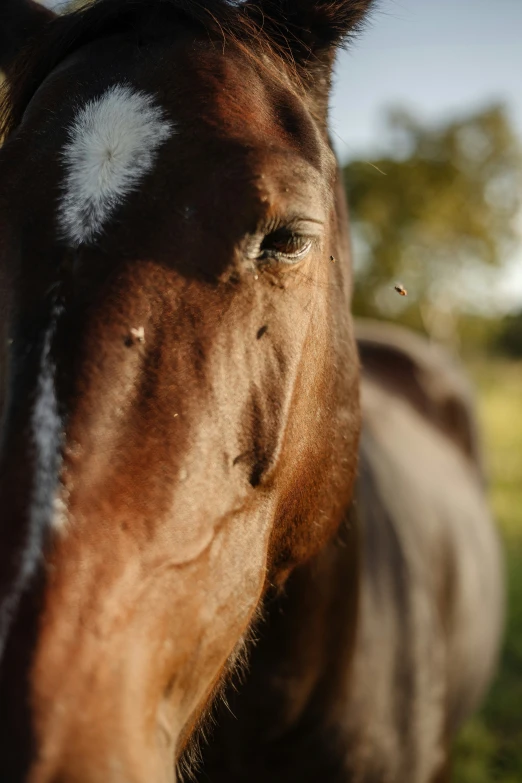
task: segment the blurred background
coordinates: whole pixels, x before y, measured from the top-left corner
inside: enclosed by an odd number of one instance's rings
[[[372,22],[339,58],[331,113],[333,141],[340,159],[351,212],[356,275],[355,313],[406,325],[443,344],[464,363],[475,383],[492,506],[505,543],[509,600],[506,638],[497,679],[481,712],[463,730],[454,752],[454,782],[459,783],[522,783],[522,87],[522,0],[379,0]],[[398,296],[393,287],[400,283],[409,291],[406,297]]]
[[[482,711],[463,730],[455,750],[454,779],[458,783],[522,783],[522,87],[522,0],[381,0],[366,31],[339,58],[332,108],[333,141],[343,166],[343,175],[351,211],[356,272],[355,313],[406,325],[439,342],[463,361],[475,383],[492,506],[505,543],[509,598],[507,632],[498,677]],[[399,282],[408,290],[408,297],[398,296],[393,287]]]

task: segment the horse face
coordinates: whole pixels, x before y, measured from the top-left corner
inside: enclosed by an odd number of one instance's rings
[[[13,780],[28,770],[31,781],[171,780],[173,764],[224,673],[233,665],[268,583],[282,582],[293,566],[311,556],[334,532],[351,497],[359,426],[357,368],[349,312],[350,276],[343,211],[333,158],[316,103],[277,61],[233,43],[224,50],[193,34],[142,49],[121,39],[99,42],[67,59],[40,88],[1,155],[3,265],[11,294],[5,324],[10,339],[0,492],[3,509],[3,711],[16,711],[5,755]],[[16,710],[14,681],[26,683],[28,712]],[[115,60],[122,75],[107,83],[106,74]],[[78,85],[74,102],[66,99],[72,84]]]

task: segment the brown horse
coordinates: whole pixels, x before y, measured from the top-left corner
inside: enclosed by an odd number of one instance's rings
[[[358,361],[350,312],[351,276],[345,205],[327,130],[327,100],[335,49],[360,27],[371,0],[249,0],[241,5],[214,0],[104,0],[61,18],[18,0],[0,0],[0,63],[7,73],[0,157],[0,303],[2,386],[0,478],[0,770],[6,783],[166,783],[174,780],[176,762],[190,758],[191,740],[240,656],[264,604],[264,615],[234,723],[222,716],[200,773],[207,780],[383,781],[426,783],[443,774],[449,739],[488,681],[498,639],[501,589],[497,551],[474,459],[375,370],[362,387],[366,415],[357,506],[352,507],[360,426]],[[409,389],[417,378],[415,356],[403,384]]]

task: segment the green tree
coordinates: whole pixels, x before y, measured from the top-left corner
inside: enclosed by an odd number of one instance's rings
[[[355,312],[361,315],[396,318],[426,331],[433,336],[451,342],[455,339],[459,309],[474,310],[492,270],[508,261],[518,241],[516,219],[520,213],[522,186],[522,160],[518,142],[504,107],[497,105],[437,127],[426,125],[404,110],[394,109],[387,112],[383,141],[392,154],[371,160],[354,160],[344,167],[344,179],[351,211],[356,261]],[[392,289],[397,280],[408,289],[408,297],[399,297]]]

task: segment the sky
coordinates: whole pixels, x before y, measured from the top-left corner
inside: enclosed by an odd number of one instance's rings
[[[513,119],[522,137],[522,0],[377,0],[377,6],[366,29],[347,51],[341,53],[338,59],[335,87],[331,103],[332,126],[342,139],[336,139],[338,153],[344,158],[379,146],[379,118],[382,108],[391,104],[401,104],[410,107],[426,119],[435,121],[499,100],[506,101]]]
[[[522,142],[522,0],[377,0],[377,6],[365,31],[338,59],[335,83],[331,104],[331,125],[334,144],[341,160],[356,156],[372,155],[385,150],[380,134],[383,108],[399,104],[411,110],[421,118],[437,123],[499,100],[505,103]],[[521,253],[495,282],[491,297],[501,309],[522,309],[522,236],[521,232]]]

